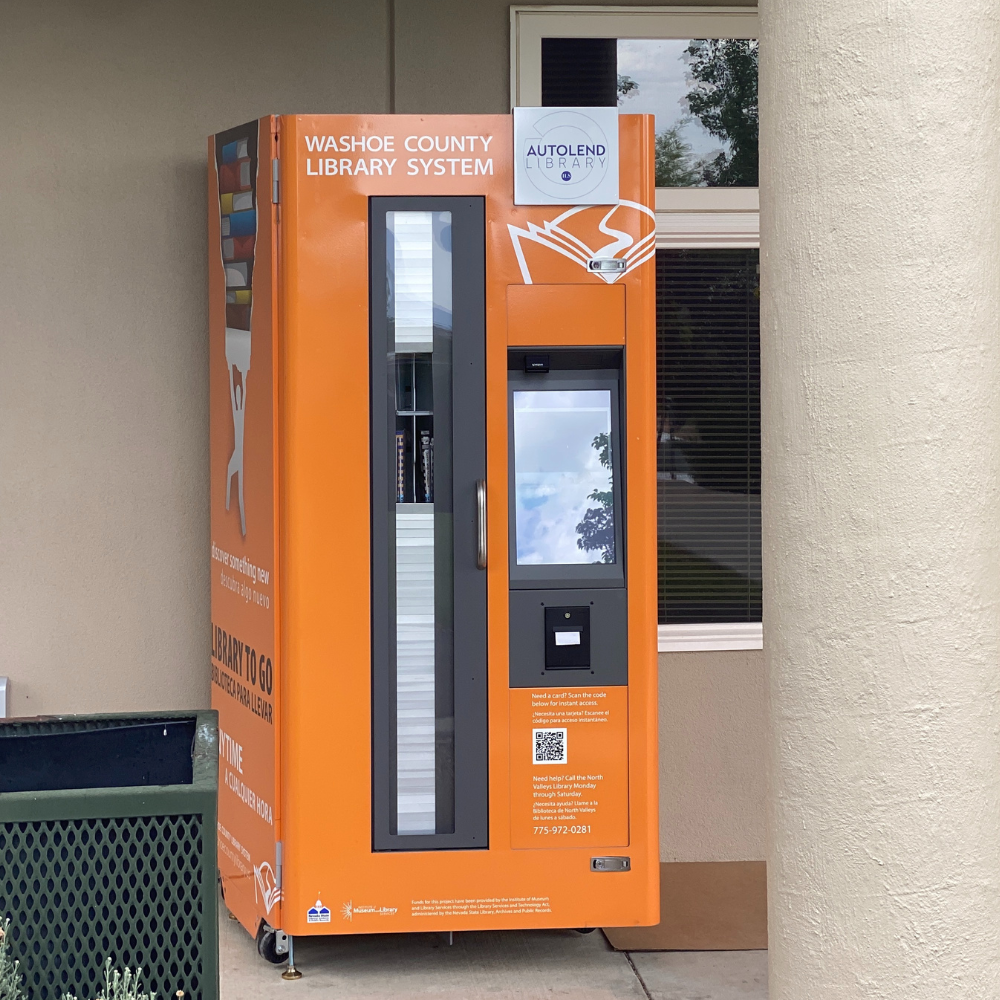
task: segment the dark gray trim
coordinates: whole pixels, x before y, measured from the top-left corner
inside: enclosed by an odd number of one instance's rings
[[[371,369],[372,593],[372,842],[375,851],[487,848],[488,841],[487,575],[476,567],[476,481],[486,477],[485,346],[485,203],[482,197],[399,197],[369,199]],[[454,699],[454,772],[455,832],[404,836],[394,833],[396,792],[395,769],[395,634],[394,623],[395,398],[387,364],[388,344],[385,213],[389,211],[446,211],[452,213],[452,492],[450,503],[436,504],[435,529],[452,524],[454,615],[452,674],[452,693],[437,685],[439,711],[442,697]]]
[[[510,592],[509,639],[509,687],[545,688],[604,687],[628,684],[628,632],[627,591],[624,587],[581,590],[518,590]],[[590,607],[590,667],[585,669],[546,669],[544,643],[545,607]]]
[[[579,367],[571,370],[551,370],[545,374],[528,374],[513,368],[508,369],[508,440],[509,576],[511,589],[615,588],[625,586],[625,498],[623,481],[624,469],[620,369],[587,369],[582,362]],[[581,564],[530,566],[519,566],[516,562],[516,528],[513,397],[514,390],[533,389],[610,389],[612,396],[612,463],[615,511],[615,550],[618,558],[614,564]],[[580,350],[581,362],[586,358],[587,351]],[[544,348],[538,348],[537,353],[544,353]]]
[[[544,354],[549,357],[551,371],[576,372],[608,369],[609,370],[621,370],[623,359],[623,349],[619,347],[557,347],[553,348],[539,347],[508,348],[507,366],[510,371],[524,372],[524,359],[526,355]]]

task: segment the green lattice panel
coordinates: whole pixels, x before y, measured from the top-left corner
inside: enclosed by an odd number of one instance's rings
[[[11,723],[5,724],[4,728],[16,728],[21,734],[39,734],[93,731],[120,727],[123,723],[121,717],[110,715],[98,717],[91,716],[69,717],[60,717],[17,720]],[[130,725],[140,725],[173,720],[177,714],[172,715],[128,716],[125,722]]]
[[[142,968],[145,989],[171,999],[179,988],[191,999],[203,997],[204,956],[202,935],[204,842],[201,815],[171,815],[0,823],[0,914],[10,917],[14,955],[21,961],[31,1000],[58,1000],[67,989],[82,998],[98,994],[106,956],[119,968]],[[214,985],[206,984],[205,994],[214,996]]]

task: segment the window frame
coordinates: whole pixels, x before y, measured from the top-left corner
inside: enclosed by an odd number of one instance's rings
[[[541,102],[541,41],[543,37],[681,38],[759,38],[757,7],[729,6],[723,7],[674,6],[623,7],[570,5],[564,6],[536,5],[512,5],[510,9],[511,27],[510,66],[511,106],[539,106]]]
[[[644,6],[514,5],[510,6],[510,106],[538,106],[541,102],[541,42],[544,37],[686,38],[760,38],[757,7]],[[746,187],[686,188],[656,188],[656,249],[714,248],[759,248],[759,189]],[[682,625],[658,625],[658,651],[663,652],[746,650],[763,649],[763,631],[761,622]]]

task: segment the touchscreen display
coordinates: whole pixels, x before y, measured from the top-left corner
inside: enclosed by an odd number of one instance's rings
[[[612,564],[616,561],[614,494],[612,455],[612,392],[608,389],[541,390],[514,390],[513,399],[516,560],[518,565]]]

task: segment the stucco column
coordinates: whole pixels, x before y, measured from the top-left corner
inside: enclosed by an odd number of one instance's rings
[[[889,0],[761,0],[761,192],[765,643],[770,695],[769,885],[771,1000],[996,1000],[1000,993],[1000,505],[998,498],[1000,419],[1000,112],[998,11],[996,0]]]

